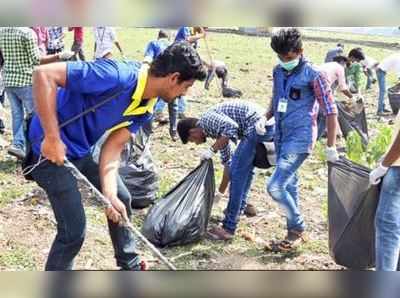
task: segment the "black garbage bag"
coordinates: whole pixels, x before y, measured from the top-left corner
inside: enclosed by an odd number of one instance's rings
[[[213,165],[211,159],[203,162],[171,190],[150,209],[144,221],[142,231],[145,237],[155,245],[160,247],[184,245],[201,240],[205,236],[212,207],[215,190],[214,171]]]
[[[329,163],[328,207],[329,227],[329,245],[330,253],[337,264],[353,269],[366,269],[374,266],[375,262],[375,228],[374,223],[376,211],[379,199],[379,186],[369,186],[369,169],[354,163],[343,158],[334,163]]]
[[[243,94],[241,93],[243,92],[238,89],[236,89],[228,87],[224,87],[222,90],[222,93],[223,97],[230,98],[240,98]]]
[[[139,131],[126,147],[121,157],[121,165],[119,171],[120,175],[124,182],[132,197],[132,201],[131,204],[132,208],[137,209],[145,208],[152,204],[156,200],[157,192],[159,188],[159,178],[156,167],[154,163],[150,149],[150,136],[148,132],[141,128]]]
[[[275,145],[273,141],[269,142],[259,143],[257,143],[256,148],[256,153],[254,162],[254,166],[261,169],[266,169],[271,168],[271,167],[276,165],[276,161],[277,157],[276,156]]]
[[[367,146],[369,141],[368,129],[365,109],[364,105],[362,101],[359,101],[351,106],[349,106],[342,102],[337,102],[338,112],[338,121],[342,132],[344,137],[347,138],[347,137],[351,131],[356,131],[360,136],[362,140],[363,145]]]

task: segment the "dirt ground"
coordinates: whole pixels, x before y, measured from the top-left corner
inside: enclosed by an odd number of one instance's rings
[[[179,270],[187,270],[342,270],[329,255],[328,243],[327,206],[327,166],[320,158],[320,154],[317,149],[300,170],[300,205],[307,227],[309,241],[294,253],[288,254],[275,254],[264,250],[265,243],[272,239],[285,237],[285,221],[283,213],[265,191],[266,182],[271,174],[271,170],[257,170],[248,201],[256,206],[259,214],[253,218],[241,217],[239,228],[233,241],[226,243],[216,243],[205,239],[198,243],[186,246],[162,249],[163,253],[172,260]],[[0,156],[0,270],[42,270],[52,241],[55,236],[56,224],[46,195],[33,183],[26,182],[21,175],[20,167],[13,158],[7,155],[6,148],[1,148]],[[230,70],[230,82],[233,87],[240,88],[244,93],[243,99],[257,102],[265,108],[271,95],[272,80],[271,72],[276,60],[268,45],[268,38],[242,36],[214,33],[209,36],[213,57],[225,60]],[[167,126],[156,127],[152,140],[152,150],[161,180],[160,195],[166,192],[198,164],[200,148],[193,145],[182,145],[179,141],[175,143],[170,140]],[[87,222],[87,236],[83,247],[76,260],[75,269],[92,270],[112,270],[116,269],[111,242],[108,235],[104,213],[89,198],[85,198]],[[215,83],[209,93],[204,90],[202,84],[196,84],[188,96],[188,114],[197,116],[213,105],[223,100]],[[139,59],[145,42],[154,37],[156,31],[152,29],[121,29],[120,34],[132,53],[129,57]],[[372,91],[364,92],[367,104],[368,120],[374,126],[377,122],[388,123],[390,118],[375,118],[377,89],[375,84]],[[305,44],[310,57],[320,63],[326,51],[333,44],[312,41]],[[138,247],[153,269],[165,269],[165,267],[139,242]],[[222,217],[227,201],[227,196],[213,208],[210,224],[216,224]],[[387,49],[369,48],[364,48],[378,59],[391,52]],[[147,210],[134,211],[134,224],[140,226]],[[216,184],[218,185],[222,172],[219,156],[214,161],[216,172]],[[139,46],[132,42],[133,34],[142,41]],[[199,51],[203,56],[208,57],[203,46]],[[10,141],[11,134],[9,129],[4,139]],[[10,126],[10,114],[7,118],[8,129]],[[350,49],[353,45],[349,44],[346,49]]]

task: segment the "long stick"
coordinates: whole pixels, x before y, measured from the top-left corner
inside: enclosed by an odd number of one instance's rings
[[[66,159],[64,164],[71,172],[75,178],[86,183],[95,194],[98,200],[102,207],[106,208],[110,207],[111,203],[104,196],[76,167],[69,161]],[[164,264],[168,266],[168,268],[175,271],[176,267],[164,256],[161,253],[145,236],[132,225],[133,224],[123,217],[123,225],[128,228],[155,254]]]

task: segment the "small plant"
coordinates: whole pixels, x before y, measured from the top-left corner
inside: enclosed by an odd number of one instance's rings
[[[347,157],[354,162],[360,164],[365,164],[366,160],[365,159],[365,151],[366,149],[362,142],[361,136],[356,132],[355,131],[351,131],[348,135],[346,141],[346,147]]]
[[[372,139],[369,143],[367,147],[363,145],[361,137],[354,131],[350,132],[347,138],[346,143],[347,158],[354,162],[371,168],[380,160],[387,150],[391,142],[392,131],[390,127],[380,125],[378,128],[379,131],[376,138]]]

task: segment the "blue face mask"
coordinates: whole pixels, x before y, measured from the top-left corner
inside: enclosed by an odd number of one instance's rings
[[[299,65],[300,59],[300,58],[295,59],[287,62],[284,62],[278,58],[279,59],[279,63],[281,66],[283,68],[288,71],[291,71]]]

